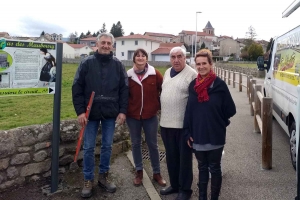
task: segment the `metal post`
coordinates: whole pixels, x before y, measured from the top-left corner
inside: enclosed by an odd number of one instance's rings
[[[52,150],[51,177],[51,193],[53,193],[57,191],[58,187],[58,181],[59,159],[59,152],[60,130],[60,120],[61,98],[61,88],[62,66],[63,44],[61,43],[57,43],[56,60],[56,75],[55,92],[54,96],[53,117],[53,123],[52,144]]]
[[[197,14],[199,13],[203,13],[201,12],[196,12],[196,31],[195,44],[196,44],[195,47],[195,52],[194,52],[196,56],[197,50]]]

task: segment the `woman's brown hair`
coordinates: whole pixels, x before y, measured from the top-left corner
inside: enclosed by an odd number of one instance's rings
[[[133,61],[135,64],[135,57],[139,54],[137,53],[141,53],[145,56],[146,56],[147,61],[148,59],[148,55],[146,51],[144,49],[140,48],[136,50],[133,55]]]
[[[203,49],[199,50],[196,54],[195,59],[194,57],[195,64],[196,62],[197,57],[207,57],[209,64],[212,65],[213,63],[212,54],[210,50],[206,49]]]

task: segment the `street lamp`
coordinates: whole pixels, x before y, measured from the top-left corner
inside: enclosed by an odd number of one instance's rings
[[[196,30],[195,43],[195,52],[194,52],[196,56],[197,50],[197,14],[199,13],[203,13],[199,11],[197,12],[196,13]]]

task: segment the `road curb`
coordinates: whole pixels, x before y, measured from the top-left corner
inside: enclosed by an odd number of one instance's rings
[[[143,170],[143,185],[145,188],[151,200],[161,200],[161,198],[157,192],[153,184],[152,183],[152,182],[144,169]],[[130,149],[127,153],[127,156],[133,166],[134,166],[134,163],[132,155],[132,151]]]

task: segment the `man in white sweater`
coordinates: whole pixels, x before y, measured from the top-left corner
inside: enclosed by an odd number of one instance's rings
[[[197,76],[197,72],[192,68],[186,64],[186,51],[180,47],[174,47],[170,52],[170,59],[172,67],[166,70],[163,80],[161,98],[161,118],[160,122],[161,130],[161,134],[166,151],[166,157],[168,170],[170,181],[170,186],[160,191],[161,195],[166,195],[180,192],[175,200],[186,200],[190,199],[192,193],[191,186],[193,178],[192,165],[192,149],[187,144],[184,138],[183,127],[183,122],[188,96],[188,89],[189,85]]]

